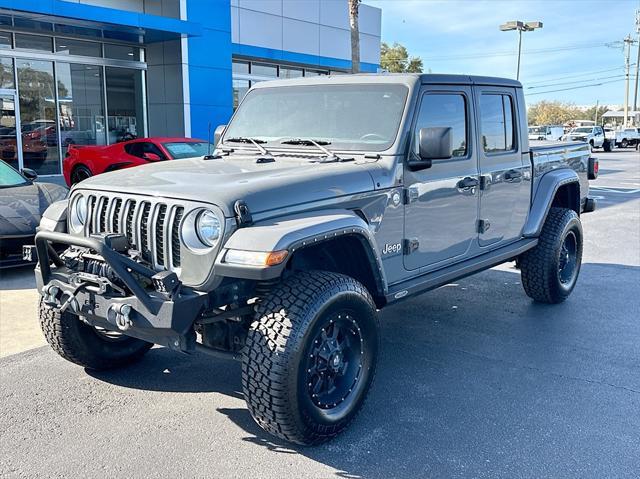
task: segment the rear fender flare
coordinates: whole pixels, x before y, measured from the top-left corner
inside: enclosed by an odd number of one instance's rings
[[[570,184],[577,184],[579,189],[579,178],[576,171],[566,168],[551,171],[543,175],[540,179],[533,197],[529,215],[523,231],[523,237],[538,237],[541,231],[556,194],[561,187]],[[578,208],[580,204],[580,199],[578,199]]]

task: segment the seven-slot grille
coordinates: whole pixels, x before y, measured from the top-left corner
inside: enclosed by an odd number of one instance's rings
[[[89,219],[87,234],[106,233],[120,233],[126,235],[131,245],[141,251],[143,258],[151,263],[158,270],[164,269],[173,270],[180,268],[181,262],[179,229],[181,220],[184,214],[184,207],[179,205],[171,205],[161,202],[152,202],[146,199],[113,197],[92,194],[88,198],[88,211]]]

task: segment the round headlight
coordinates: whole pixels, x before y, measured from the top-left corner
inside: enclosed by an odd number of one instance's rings
[[[83,229],[87,219],[87,200],[84,196],[80,195],[74,200],[70,213],[70,222],[72,229],[76,232],[81,232]]]
[[[221,225],[219,220],[213,212],[209,210],[203,210],[198,216],[196,220],[196,233],[199,239],[204,245],[212,247],[216,245],[220,237],[221,229]]]

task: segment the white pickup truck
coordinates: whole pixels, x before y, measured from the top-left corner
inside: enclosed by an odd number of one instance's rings
[[[580,141],[588,143],[592,149],[597,148],[605,148],[605,136],[603,128],[600,126],[586,126],[574,128],[560,138],[564,141]]]
[[[626,128],[615,132],[615,146],[625,148],[636,145],[640,140],[640,128]]]
[[[530,126],[528,129],[528,134],[529,140],[537,140],[556,141],[560,140],[564,133],[564,128],[560,125],[542,125],[540,126]]]

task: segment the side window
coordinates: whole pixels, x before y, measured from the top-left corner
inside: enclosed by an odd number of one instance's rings
[[[487,93],[480,96],[480,122],[483,150],[487,153],[496,153],[512,151],[516,149],[515,141],[513,101],[509,95]]]
[[[154,144],[153,143],[145,142],[143,147],[143,153],[153,153],[157,155],[162,159],[166,159],[166,157],[164,153]]]
[[[137,157],[142,158],[143,154],[143,143],[139,142],[135,142],[137,143],[131,143],[124,146],[125,151],[129,154]]]
[[[453,158],[467,156],[467,117],[466,98],[461,94],[452,94],[428,93],[423,96],[414,134],[413,151],[417,155],[419,151],[419,132],[421,128],[438,127],[450,127],[452,131]]]

